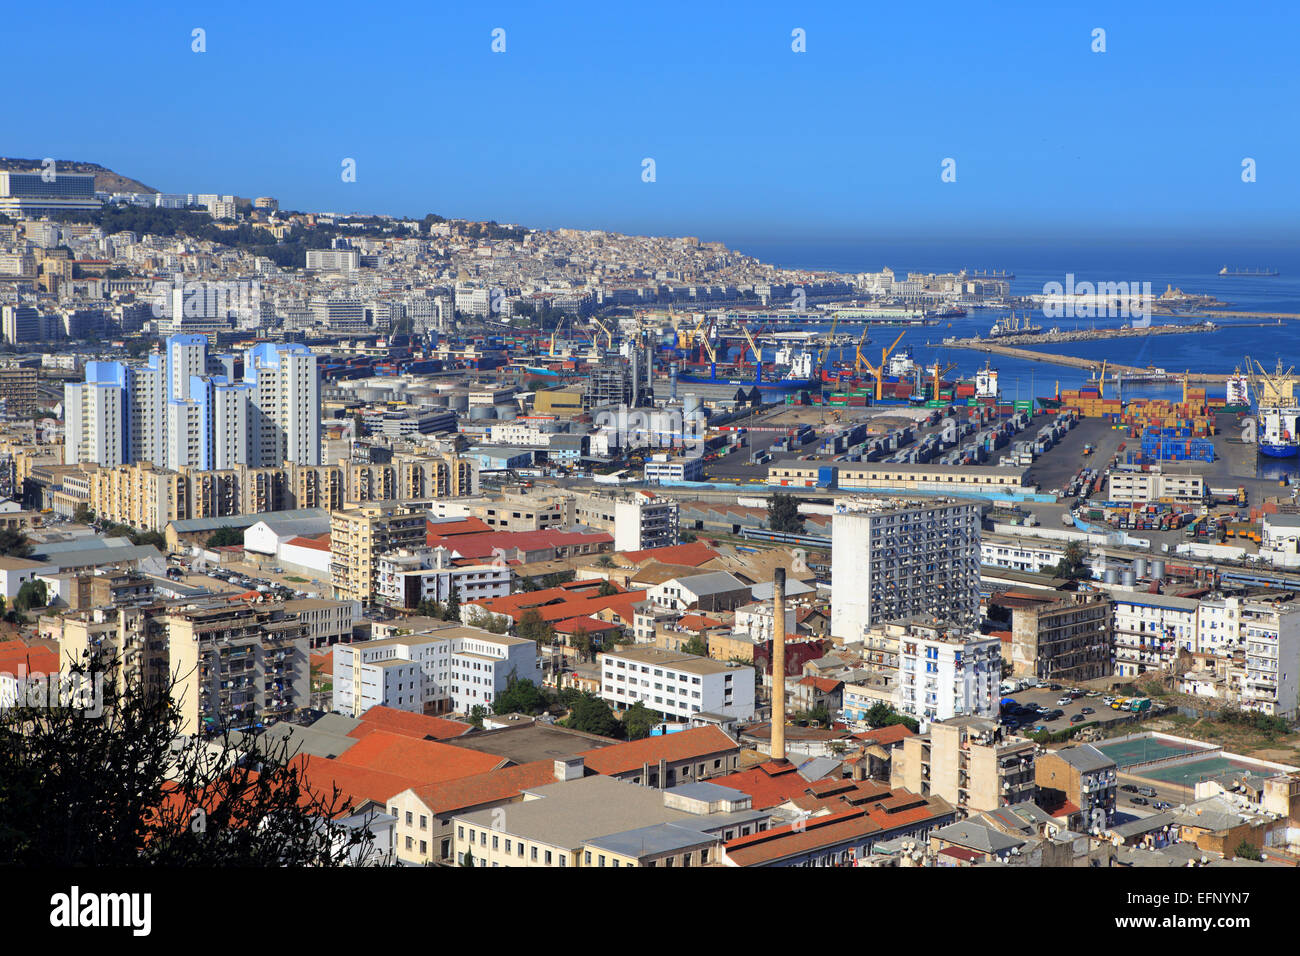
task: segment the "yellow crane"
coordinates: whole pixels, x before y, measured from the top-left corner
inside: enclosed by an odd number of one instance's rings
[[[550,340],[548,353],[550,357],[556,357],[555,349],[556,337],[566,321],[567,317],[562,317],[560,321],[556,326],[552,333]]]
[[[833,344],[834,336],[837,327],[839,316],[837,311],[834,315],[831,329],[828,336],[827,344],[819,352],[816,359],[816,372],[820,375],[820,369],[823,367],[825,358]]]
[[[592,316],[591,322],[595,325],[604,333],[607,339],[608,350],[612,352],[614,350],[612,333],[609,327]]]
[[[931,398],[936,400],[939,396],[941,377],[956,368],[956,364],[950,364],[945,367],[941,368],[937,360],[927,371],[933,372],[933,382]]]
[[[746,339],[750,349],[753,354],[755,364],[760,365],[762,360],[761,353],[759,348],[748,329],[746,323],[740,323],[740,328]],[[738,360],[737,364],[738,368],[742,363]]]
[[[877,367],[863,357],[863,362],[876,380],[875,400],[880,401],[883,397],[883,381],[887,362],[890,355],[906,333],[904,329],[887,349],[882,347],[880,365]]]
[[[868,327],[864,324],[863,332],[855,348],[855,354],[854,373],[855,377],[860,376],[862,367],[865,361],[862,351],[862,346],[867,341]]]

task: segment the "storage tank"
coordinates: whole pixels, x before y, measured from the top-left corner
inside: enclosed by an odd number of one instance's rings
[[[1134,558],[1132,569],[1136,578],[1145,578],[1147,575],[1147,562],[1145,558]]]
[[[518,413],[518,407],[512,403],[501,403],[493,406],[496,418],[503,421],[510,421],[517,417]]]
[[[493,406],[479,405],[469,410],[469,417],[471,421],[496,420],[496,410]]]
[[[453,393],[449,398],[448,405],[452,410],[461,413],[467,412],[469,407],[469,398],[467,394],[463,393]]]
[[[1117,569],[1113,568],[1107,568],[1104,572],[1103,580],[1107,584],[1113,585],[1119,583],[1119,573]]]
[[[1137,576],[1131,569],[1123,572],[1121,580],[1122,586],[1126,588],[1132,588],[1136,586],[1137,582]]]
[[[1151,561],[1150,574],[1151,579],[1157,581],[1162,581],[1165,576],[1165,561],[1158,559]]]

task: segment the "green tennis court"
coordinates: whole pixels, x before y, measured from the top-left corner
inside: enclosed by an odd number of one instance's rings
[[[1182,744],[1172,745],[1155,738],[1142,738],[1126,741],[1093,744],[1095,748],[1114,761],[1120,769],[1137,764],[1187,754],[1191,754],[1207,748],[1193,747]]]
[[[1136,776],[1177,787],[1192,788],[1195,784],[1215,775],[1234,769],[1249,769],[1249,766],[1218,755],[1175,765],[1142,769],[1135,772]]]

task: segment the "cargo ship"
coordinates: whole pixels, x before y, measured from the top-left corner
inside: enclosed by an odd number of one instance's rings
[[[1027,315],[1018,318],[1013,311],[1009,316],[994,323],[989,332],[991,338],[1006,336],[1039,334],[1043,332],[1043,326],[1033,324]]]
[[[1230,269],[1225,264],[1217,274],[1226,277],[1274,277],[1279,276],[1279,272],[1272,270],[1258,270]]]
[[[727,375],[725,369],[740,371],[740,367],[735,365],[724,366],[724,371],[720,375],[718,362],[710,362],[707,374],[684,369],[677,374],[677,381],[682,384],[696,384],[706,386],[721,386],[741,388],[756,388],[761,392],[793,392],[816,388],[819,383],[814,371],[814,358],[811,352],[802,351],[792,356],[789,365],[773,364],[760,364],[753,366],[753,378],[747,379]]]
[[[1297,425],[1300,420],[1300,409],[1294,393],[1295,377],[1292,369],[1283,370],[1279,359],[1275,372],[1269,374],[1258,362],[1254,362],[1248,357],[1246,361],[1250,386],[1258,401],[1258,409],[1256,419],[1256,440],[1259,454],[1272,458],[1292,458],[1300,454],[1300,440]]]

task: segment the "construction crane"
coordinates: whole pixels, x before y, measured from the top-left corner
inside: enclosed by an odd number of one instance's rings
[[[862,356],[863,362],[876,380],[875,400],[880,401],[883,397],[883,382],[888,358],[906,333],[904,329],[887,349],[882,347],[880,365],[876,367]]]

